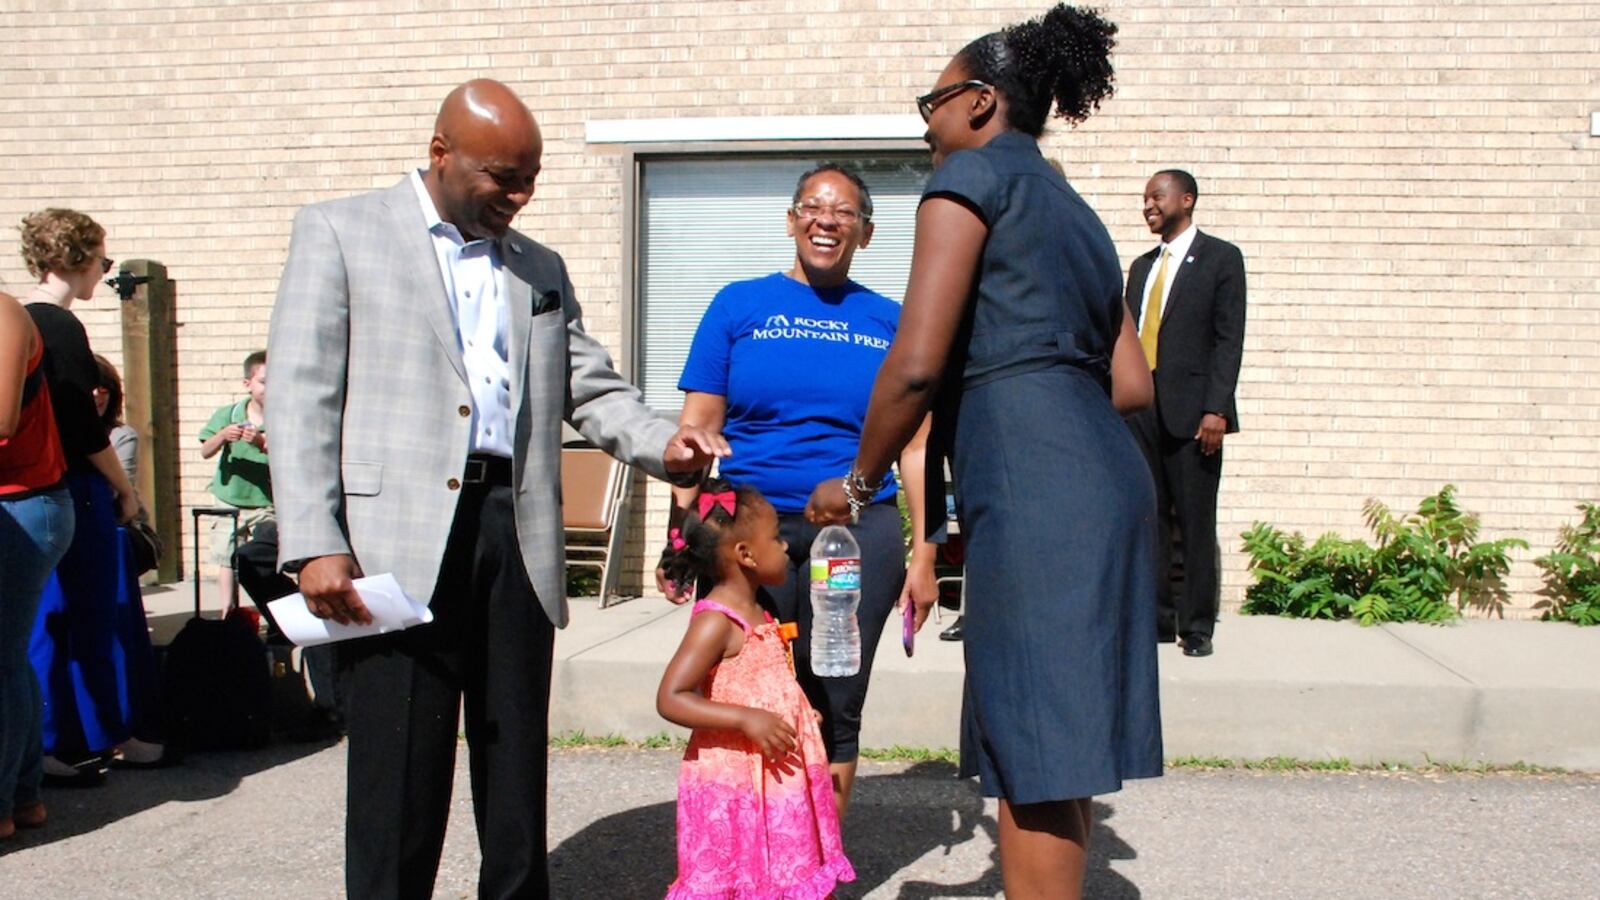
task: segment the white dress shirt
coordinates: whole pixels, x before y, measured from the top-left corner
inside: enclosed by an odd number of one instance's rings
[[[456,322],[458,339],[473,401],[473,432],[468,451],[512,458],[512,432],[508,353],[509,324],[506,300],[505,274],[496,240],[467,241],[458,229],[441,219],[422,180],[421,170],[413,170],[411,177],[429,231]]]
[[[1163,315],[1167,309],[1172,288],[1182,264],[1186,262],[1188,253],[1197,232],[1196,227],[1193,222],[1187,228],[1169,243],[1162,244],[1159,248],[1171,255],[1167,261],[1167,270],[1158,315]],[[1157,274],[1160,270],[1161,257],[1158,255],[1147,276],[1142,290],[1143,302],[1139,313],[1138,330],[1142,331],[1145,315],[1152,307],[1150,293]]]

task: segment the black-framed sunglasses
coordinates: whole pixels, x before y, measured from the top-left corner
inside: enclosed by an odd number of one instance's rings
[[[112,269],[115,264],[115,260],[108,258],[102,258],[101,260],[102,274],[108,274]]]
[[[980,80],[971,79],[954,83],[917,98],[916,102],[919,113],[925,122],[929,121],[934,110],[944,101],[966,90],[976,88],[989,88],[993,86]]]

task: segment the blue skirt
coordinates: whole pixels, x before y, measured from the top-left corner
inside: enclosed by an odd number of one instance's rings
[[[28,651],[43,693],[43,741],[46,754],[68,756],[105,752],[133,736],[158,737],[157,674],[140,588],[132,566],[130,537],[116,523],[115,504],[109,483],[97,473],[69,475],[68,481],[77,520],[71,545],[45,586]]]
[[[962,774],[979,776],[982,793],[1022,804],[1082,798],[1117,791],[1124,779],[1159,776],[1162,770],[1154,582],[1155,508],[1152,478],[1133,437],[1095,379],[1076,369],[1063,366],[1006,377],[963,390],[951,459],[966,547],[966,605],[963,634],[967,673],[962,726]]]

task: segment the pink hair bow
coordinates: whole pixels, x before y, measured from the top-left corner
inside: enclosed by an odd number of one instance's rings
[[[721,506],[731,518],[735,515],[737,500],[736,492],[732,490],[726,490],[719,492],[702,492],[698,497],[698,514],[703,521],[715,507]]]

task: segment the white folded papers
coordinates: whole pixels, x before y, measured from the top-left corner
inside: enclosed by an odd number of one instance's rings
[[[268,602],[268,607],[279,627],[292,642],[302,647],[316,646],[333,642],[394,632],[432,621],[433,615],[426,605],[409,596],[390,573],[354,579],[353,584],[372,618],[371,624],[342,624],[330,619],[320,619],[311,614],[302,595],[298,593]]]

